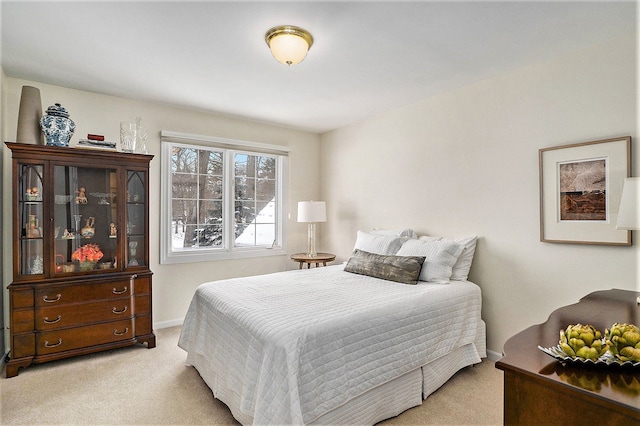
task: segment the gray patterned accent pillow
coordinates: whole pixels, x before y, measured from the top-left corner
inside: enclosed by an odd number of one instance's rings
[[[417,283],[425,257],[417,256],[405,256],[381,255],[355,249],[352,255],[346,265],[344,271],[407,284],[417,284]]]

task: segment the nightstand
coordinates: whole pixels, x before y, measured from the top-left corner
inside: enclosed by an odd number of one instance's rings
[[[299,262],[299,269],[303,269],[303,264],[306,264],[308,270],[311,266],[311,264],[315,264],[316,267],[319,267],[321,263],[325,267],[327,263],[335,260],[336,255],[329,253],[317,253],[317,255],[313,257],[309,256],[305,253],[297,253],[290,256],[293,261]]]

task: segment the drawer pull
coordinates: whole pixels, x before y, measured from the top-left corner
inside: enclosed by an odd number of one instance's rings
[[[62,340],[63,339],[59,338],[58,342],[53,344],[51,344],[47,341],[45,340],[44,346],[47,348],[52,348],[60,346],[62,344]]]
[[[49,299],[48,295],[43,296],[43,301],[47,303],[53,303],[59,301],[61,298],[61,294],[57,294],[55,299]]]
[[[122,314],[126,312],[127,310],[127,306],[124,306],[123,309],[118,311],[115,306],[112,308],[112,312],[115,314]]]
[[[57,315],[59,316],[54,320],[49,320],[48,316],[47,318],[46,316],[43,320],[44,323],[48,324],[52,324],[56,323],[60,321],[62,317],[61,315]]]
[[[126,293],[128,291],[128,287],[126,286],[125,285],[123,290],[118,290],[115,288],[112,289],[112,293],[117,295]]]
[[[118,331],[116,328],[113,333],[113,334],[117,336],[121,336],[127,334],[128,332],[128,327],[122,332],[118,332]]]

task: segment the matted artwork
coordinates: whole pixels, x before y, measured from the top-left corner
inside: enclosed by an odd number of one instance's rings
[[[606,189],[607,185],[606,172],[606,159],[594,159],[596,160],[576,161],[559,164],[560,204],[560,221],[567,221],[591,220],[596,221],[606,221],[607,216]]]
[[[631,231],[615,229],[624,179],[630,175],[630,159],[631,137],[623,137],[540,149],[539,153],[540,181],[540,239],[545,242],[616,245],[631,245]]]

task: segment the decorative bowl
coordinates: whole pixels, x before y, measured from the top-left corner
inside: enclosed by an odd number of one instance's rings
[[[640,362],[628,361],[621,361],[612,354],[608,352],[603,355],[596,360],[587,359],[569,356],[564,353],[559,345],[554,347],[546,348],[538,346],[538,349],[551,356],[561,361],[581,365],[614,365],[625,366],[640,367]]]

